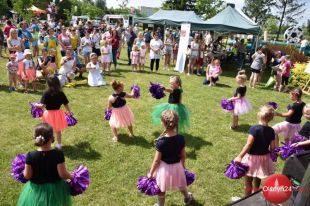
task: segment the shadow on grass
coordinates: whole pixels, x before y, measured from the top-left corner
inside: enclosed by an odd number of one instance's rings
[[[238,127],[234,129],[235,132],[239,132],[248,134],[249,130],[251,126],[252,125],[246,124],[240,124],[242,125],[238,125]]]
[[[193,199],[191,203],[185,205],[192,206],[203,206],[205,205],[201,203],[194,199]],[[178,206],[180,205],[173,204],[170,206]]]
[[[133,145],[138,146],[149,149],[150,148],[152,148],[154,144],[153,142],[149,142],[141,136],[138,136],[130,137],[126,134],[120,134],[119,137],[118,142],[126,145]]]
[[[90,142],[83,141],[85,142],[80,142],[73,145],[64,145],[62,148],[66,157],[67,157],[74,160],[78,159],[93,160],[98,160],[101,158],[101,154],[93,149],[89,143]]]
[[[40,82],[37,82],[37,91],[34,92],[32,88],[32,86],[30,83],[28,90],[28,94],[41,95],[42,95],[45,88],[45,83],[42,87],[42,83],[41,85]],[[13,92],[9,91],[9,86],[7,85],[0,85],[0,92],[2,91],[7,93],[11,93]],[[23,93],[25,92],[25,89],[24,88],[20,89],[19,88],[14,91],[14,92]]]

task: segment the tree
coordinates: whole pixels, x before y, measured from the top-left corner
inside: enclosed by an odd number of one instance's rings
[[[96,0],[95,3],[95,5],[96,7],[101,9],[102,10],[106,11],[107,9],[106,4],[106,0]]]
[[[264,25],[264,30],[267,30],[269,34],[276,34],[278,30],[278,22],[276,18],[277,17],[271,16],[269,17],[268,17]]]
[[[196,13],[196,7],[195,9],[196,1],[197,0],[165,0],[167,1],[163,2],[162,7],[163,9],[172,10],[195,11]]]
[[[8,4],[7,0],[0,0],[0,15],[2,16],[3,15],[7,15],[8,9]]]
[[[285,23],[288,25],[293,23],[297,23],[296,18],[301,19],[302,17],[302,13],[304,13],[306,3],[299,3],[299,1],[297,0],[277,0],[275,7],[277,11],[277,13],[282,14],[276,16],[278,19],[280,23],[279,22],[279,26],[276,39],[278,40],[281,30],[283,23]]]
[[[196,10],[197,14],[201,16],[204,19],[208,19],[214,16],[224,8],[224,1],[220,0],[197,0],[196,5]]]
[[[242,10],[245,14],[251,18],[257,23],[262,26],[264,25],[268,18],[269,17],[271,16],[271,9],[275,4],[276,3],[275,0],[254,0],[256,1],[250,0],[245,0],[243,9]]]
[[[23,17],[23,18],[27,20],[31,18],[32,14],[32,10],[31,12],[29,9],[33,4],[34,3],[33,0],[16,0],[13,2],[13,6],[14,12],[15,10],[18,14],[19,15]]]
[[[310,35],[310,20],[308,18],[307,23],[306,30],[308,35]]]
[[[119,7],[122,9],[127,8],[127,7],[129,0],[117,0],[119,3]]]

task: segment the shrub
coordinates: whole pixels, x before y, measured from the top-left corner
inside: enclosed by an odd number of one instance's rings
[[[286,55],[288,55],[290,56],[290,60],[294,63],[307,63],[309,59],[308,58],[308,57],[301,53],[300,53],[298,49],[291,45],[275,45],[269,44],[265,46],[273,52],[273,53],[277,51],[281,51],[282,52]]]
[[[295,87],[303,88],[306,84],[307,82],[310,78],[310,74],[304,72],[306,68],[307,64],[305,63],[299,64],[301,63],[296,63],[295,66],[295,68],[291,70],[290,86]]]

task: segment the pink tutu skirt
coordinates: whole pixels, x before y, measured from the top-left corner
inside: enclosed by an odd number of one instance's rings
[[[297,132],[301,129],[301,128],[300,124],[293,124],[286,121],[284,121],[277,124],[272,127],[274,130],[276,134],[282,134],[284,136],[285,140],[286,141],[287,141]]]
[[[19,62],[18,63],[18,69],[17,74],[20,79],[22,79],[26,76],[24,76],[23,67],[23,62],[21,61]]]
[[[161,161],[159,166],[156,172],[156,182],[162,192],[166,192],[167,190],[180,189],[185,189],[187,186],[186,178],[185,175],[184,168],[181,162],[173,164],[168,164],[162,161]]]
[[[234,101],[234,107],[233,114],[238,116],[241,115],[248,113],[252,110],[252,106],[248,100],[244,97],[241,97],[243,98],[237,99]]]
[[[23,77],[24,80],[33,81],[37,80],[36,79],[36,73],[35,69],[26,69],[25,74],[26,72],[26,76]]]
[[[139,64],[145,64],[146,62],[145,57],[140,57]]]
[[[132,126],[134,122],[134,116],[129,106],[125,105],[125,106],[118,108],[114,108],[112,109],[112,113],[111,117],[109,121],[110,126],[114,128],[118,128]]]
[[[60,110],[45,110],[42,117],[43,122],[50,124],[53,128],[54,132],[60,132],[64,129],[68,127],[67,120],[66,122],[65,114],[63,110],[59,109]]]
[[[110,55],[102,55],[101,59],[102,63],[110,63],[111,62]]]
[[[246,176],[255,177],[262,179],[267,177],[273,174],[275,170],[274,168],[274,164],[271,159],[270,154],[262,155],[256,155],[246,154],[243,158],[241,162],[248,165],[249,166],[249,170],[246,175]]]

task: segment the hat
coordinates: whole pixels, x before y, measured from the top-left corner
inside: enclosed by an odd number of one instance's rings
[[[24,51],[24,55],[28,55],[28,54],[32,55],[32,53],[30,49],[25,49]]]
[[[93,56],[97,56],[97,54],[95,53],[91,53],[90,56],[91,59]]]

